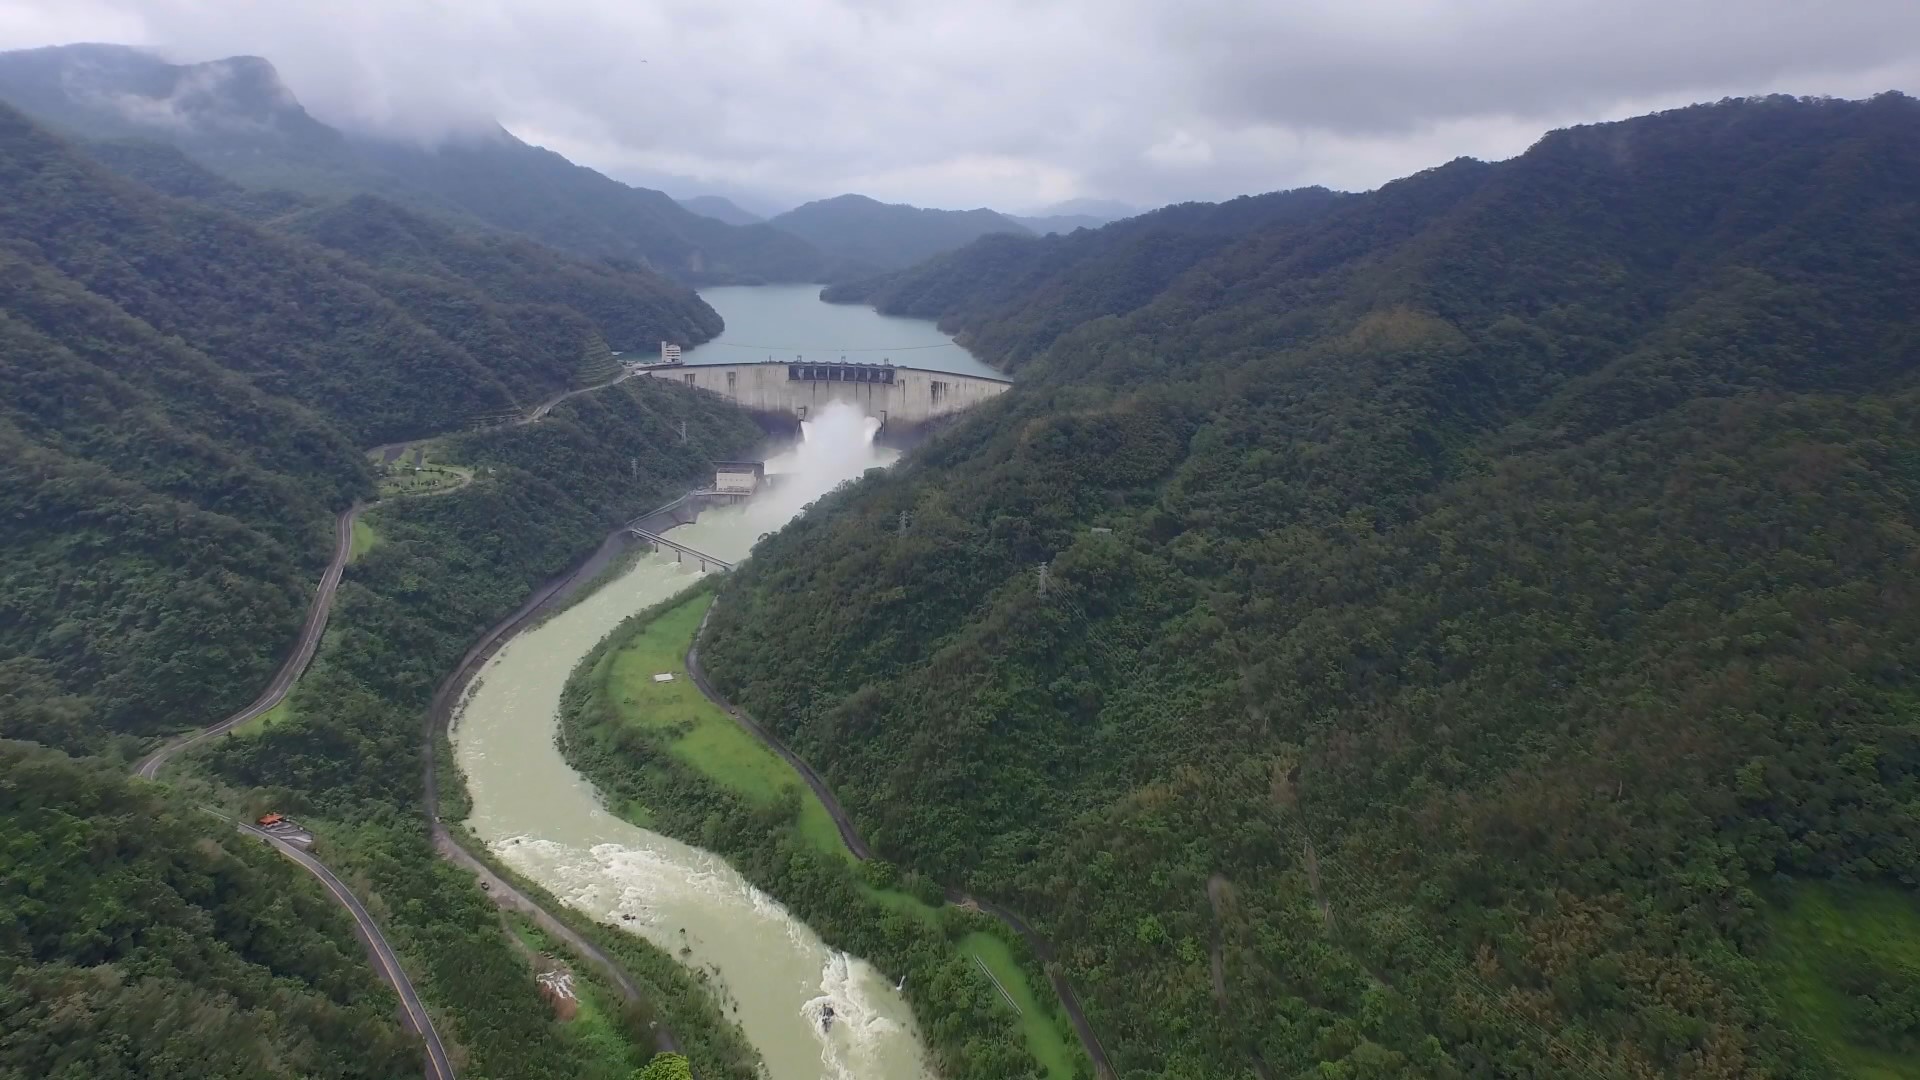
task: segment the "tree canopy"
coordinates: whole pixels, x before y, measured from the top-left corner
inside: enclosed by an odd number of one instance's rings
[[[1763,962],[1779,891],[1807,878],[1920,883],[1920,703],[1908,658],[1920,608],[1920,389],[1920,103],[1891,93],[1865,102],[1747,99],[1555,133],[1499,165],[1460,160],[1358,196],[1268,196],[1241,206],[1267,219],[1210,236],[1198,224],[1228,208],[1183,207],[1069,237],[991,239],[841,296],[941,318],[1022,380],[886,475],[871,475],[765,543],[717,605],[703,657],[720,687],[812,759],[886,859],[1009,904],[1051,936],[1123,1076],[1825,1076],[1833,1066],[1776,997]],[[1903,1009],[1913,976],[1884,974],[1854,1034]]]

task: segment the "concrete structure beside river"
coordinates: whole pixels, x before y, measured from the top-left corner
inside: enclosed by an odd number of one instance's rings
[[[1008,390],[1007,380],[881,363],[760,361],[751,363],[688,365],[653,368],[648,374],[714,392],[761,416],[804,421],[817,416],[830,403],[846,401],[881,422],[882,429],[915,426],[968,409]]]

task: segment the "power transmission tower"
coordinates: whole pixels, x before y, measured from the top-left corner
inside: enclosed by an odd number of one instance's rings
[[[1050,563],[1042,563],[1038,569],[1038,592],[1041,597],[1045,597],[1048,591],[1050,567]]]
[[[687,427],[687,422],[683,419],[680,423],[680,431],[681,441],[684,445],[688,440]]]
[[[911,516],[910,511],[904,509],[900,511],[898,519],[898,535],[903,536],[907,534],[911,521]]]

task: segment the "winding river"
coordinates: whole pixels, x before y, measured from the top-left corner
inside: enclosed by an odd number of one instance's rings
[[[468,826],[506,863],[583,912],[638,933],[712,979],[729,1011],[761,1054],[771,1080],[916,1080],[931,1076],[908,1005],[897,989],[865,962],[827,947],[811,930],[713,854],[632,824],[605,810],[594,787],[565,763],[554,743],[560,693],[575,663],[625,617],[683,589],[700,570],[653,554],[587,598],[509,643],[483,669],[452,727],[453,744],[473,800]],[[871,421],[849,409],[825,412],[808,427],[806,441],[767,463],[783,481],[773,492],[739,506],[707,511],[697,523],[674,530],[674,539],[725,559],[742,558],[757,537],[786,523],[814,498],[843,480],[892,461],[893,453],[871,445]],[[774,309],[795,303],[791,289],[713,290],[707,295],[732,327],[767,338],[783,331]],[[840,344],[871,341],[902,328],[864,308],[830,307],[816,301],[803,324],[789,329]],[[948,364],[978,363],[956,347],[924,349],[925,354],[954,353]],[[912,323],[923,344],[931,327]]]

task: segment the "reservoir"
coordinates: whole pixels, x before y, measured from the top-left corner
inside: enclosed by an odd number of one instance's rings
[[[722,286],[701,290],[699,295],[726,320],[721,336],[684,352],[683,362],[689,365],[737,364],[770,361],[789,361],[881,363],[889,360],[896,365],[1001,379],[1008,377],[965,351],[930,321],[880,315],[866,306],[825,304],[818,299],[821,285]]]
[[[656,553],[579,603],[511,641],[483,669],[455,719],[452,740],[474,807],[467,824],[502,860],[578,910],[643,936],[712,980],[727,1010],[762,1056],[771,1080],[923,1080],[931,1076],[910,1009],[894,985],[864,961],[830,949],[811,930],[713,854],[634,825],[605,810],[594,787],[570,768],[554,744],[560,693],[576,662],[626,617],[680,591],[697,578],[699,568]],[[778,528],[824,491],[896,456],[870,443],[875,423],[851,407],[835,405],[805,426],[806,441],[768,458],[767,471],[782,478],[776,491],[737,506],[708,510],[698,522],[673,530],[675,540],[724,559],[741,559],[758,536]],[[919,366],[944,353],[947,364],[978,363],[925,322],[884,318],[865,308],[821,304],[813,287],[753,287],[703,291],[729,323],[729,335],[855,347],[854,342],[934,344],[910,355]]]

